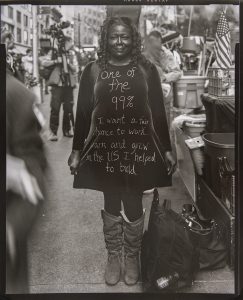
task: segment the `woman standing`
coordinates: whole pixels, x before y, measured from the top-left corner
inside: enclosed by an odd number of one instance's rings
[[[139,255],[143,233],[144,215],[142,204],[142,197],[143,191],[150,188],[167,186],[171,185],[171,176],[175,167],[175,162],[171,154],[171,147],[159,75],[155,66],[146,60],[141,54],[141,40],[136,28],[128,17],[106,18],[101,30],[100,47],[98,53],[98,60],[87,65],[82,74],[79,91],[72,153],[69,158],[69,165],[74,178],[74,188],[85,188],[98,190],[104,192],[104,208],[102,212],[104,234],[108,255],[105,278],[107,284],[113,285],[120,281],[123,249],[124,245],[124,280],[127,285],[137,284],[140,272]],[[125,210],[122,211],[121,202]]]

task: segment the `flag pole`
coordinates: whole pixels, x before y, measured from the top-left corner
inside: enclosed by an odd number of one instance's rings
[[[189,20],[188,31],[188,38],[190,36],[191,26],[192,19],[193,9],[193,4],[191,7]]]

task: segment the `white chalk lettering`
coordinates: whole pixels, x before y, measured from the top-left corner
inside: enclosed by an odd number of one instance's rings
[[[128,70],[127,72],[127,76],[132,77],[134,77],[135,72],[136,68],[137,67],[133,67],[133,68]]]
[[[121,109],[124,110],[126,108],[133,108],[134,106],[133,104],[134,96],[130,96],[126,97],[122,95],[123,96],[117,97],[118,96],[113,96],[112,99],[111,98],[113,104],[115,104],[115,109],[118,110],[120,108],[119,103],[121,103]]]
[[[109,164],[107,161],[106,167],[106,171],[112,173],[114,173],[114,167],[113,166],[109,166]]]
[[[121,92],[124,93],[124,91],[128,90],[131,88],[127,86],[129,85],[128,84],[127,80],[126,82],[119,82],[119,80],[117,79],[113,79],[111,84],[110,82],[109,84],[111,87],[110,92],[115,91],[113,90],[117,91],[119,88]]]
[[[112,162],[119,160],[120,156],[119,155],[118,150],[114,150],[116,151],[107,152],[107,160],[110,162],[114,161]]]
[[[104,142],[95,142],[94,144],[94,148],[97,149],[107,149],[106,143]]]
[[[134,163],[132,166],[131,164],[127,165],[123,165],[121,161],[120,163],[120,172],[122,173],[126,173],[130,175],[137,175],[135,171],[135,167]]]
[[[111,144],[111,148],[114,149],[125,149],[126,147],[126,143],[124,138],[122,141],[123,142],[112,142]]]
[[[129,135],[139,135],[143,136],[148,135],[145,131],[145,127],[142,127],[142,129],[129,129]]]
[[[139,162],[143,163],[144,166],[146,166],[147,162],[154,162],[154,163],[156,162],[155,153],[155,151],[152,156],[150,155],[146,155],[144,152],[142,155],[138,155],[136,152],[134,155],[134,160],[135,162]]]
[[[117,128],[117,135],[124,135],[126,133],[125,129],[123,129]]]
[[[122,117],[114,118],[107,118],[106,120],[107,124],[122,124],[122,125],[126,124],[125,120],[125,116],[123,113]]]
[[[101,75],[101,79],[111,79],[109,78],[115,79],[120,77],[121,76],[119,72],[119,71],[114,72],[102,71]]]
[[[132,143],[132,148],[133,150],[131,154],[135,153],[137,150],[141,150],[146,151],[148,150],[148,147],[149,143],[143,144],[145,143]]]
[[[98,153],[96,150],[94,153],[94,161],[100,163],[104,160],[103,155],[98,154]]]
[[[113,130],[99,130],[96,126],[95,133],[96,134],[99,136],[99,135],[104,136],[110,136],[114,135],[114,134]]]

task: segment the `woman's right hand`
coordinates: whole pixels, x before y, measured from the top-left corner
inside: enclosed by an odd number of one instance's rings
[[[68,164],[70,168],[71,174],[73,175],[77,174],[77,171],[80,160],[80,151],[78,150],[73,150],[70,155],[68,160]]]

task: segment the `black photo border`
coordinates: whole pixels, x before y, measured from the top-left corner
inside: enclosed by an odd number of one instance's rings
[[[240,51],[240,44],[237,44],[235,49],[236,59],[236,114],[235,118],[236,132],[236,222],[236,250],[235,273],[235,294],[208,294],[204,293],[200,294],[184,293],[166,293],[162,294],[148,293],[137,294],[125,293],[118,294],[110,293],[82,293],[78,294],[74,293],[46,294],[9,294],[5,295],[5,214],[6,206],[5,202],[6,184],[6,100],[5,49],[3,45],[0,46],[0,138],[0,300],[4,299],[13,300],[68,300],[91,299],[129,299],[140,299],[153,300],[157,299],[174,300],[194,300],[213,299],[217,300],[240,299],[240,294],[242,297],[243,281],[243,229],[242,225],[243,207],[243,203],[241,206],[241,195],[243,195],[243,177],[242,164],[243,138],[240,139],[241,135],[241,127],[243,131],[243,107],[241,91],[240,87],[243,87],[243,51]],[[240,13],[240,25],[243,18],[243,0],[162,0],[70,0],[34,0],[30,1],[20,0],[0,0],[0,5],[16,4],[49,5],[47,4],[56,5],[179,5],[183,4],[188,5],[229,4],[239,5]],[[243,30],[240,30],[240,40],[243,40]]]

